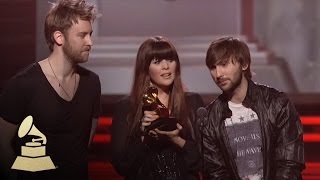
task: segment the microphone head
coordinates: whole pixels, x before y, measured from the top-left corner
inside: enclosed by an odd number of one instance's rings
[[[201,107],[197,109],[197,112],[198,118],[199,116],[202,120],[206,115],[207,117],[207,112],[206,108],[202,107]]]

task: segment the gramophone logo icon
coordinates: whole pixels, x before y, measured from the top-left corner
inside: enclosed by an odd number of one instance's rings
[[[23,138],[27,135],[31,135],[39,137],[40,138],[34,138],[33,137],[32,142],[26,142],[25,146],[21,146],[21,156],[17,156],[17,157],[14,163],[11,168],[14,169],[34,172],[39,171],[54,169],[56,168],[51,159],[50,156],[46,156],[46,149],[45,145],[47,142],[45,135],[40,132],[33,124],[33,120],[32,116],[29,116],[24,119],[19,128],[18,133],[19,138]]]

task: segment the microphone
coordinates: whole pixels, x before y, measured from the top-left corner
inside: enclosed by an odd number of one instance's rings
[[[207,115],[208,113],[206,109],[207,108],[201,107],[197,109],[197,116],[199,117],[200,123],[200,128],[199,126],[200,134],[200,140],[201,144],[200,149],[202,161],[201,162],[201,173],[203,178],[204,176],[204,151],[203,134],[203,128],[204,126],[207,122]]]
[[[206,109],[207,108],[201,107],[197,109],[197,116],[199,117],[200,121],[200,130],[202,131],[203,126],[208,122],[206,122],[207,120],[207,113],[208,113]]]

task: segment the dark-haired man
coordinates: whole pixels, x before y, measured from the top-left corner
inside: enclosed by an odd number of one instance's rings
[[[239,180],[274,180],[283,179],[294,180],[301,179],[301,172],[305,167],[303,137],[303,132],[301,122],[299,116],[290,100],[284,93],[270,87],[254,83],[251,79],[252,75],[250,69],[251,60],[248,46],[244,42],[232,37],[225,37],[212,42],[207,52],[206,59],[206,64],[209,69],[213,79],[217,86],[224,92],[216,98],[207,108],[208,112],[208,122],[205,126],[203,131],[204,171],[204,180],[218,179]]]

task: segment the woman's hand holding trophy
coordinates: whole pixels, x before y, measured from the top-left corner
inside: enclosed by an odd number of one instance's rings
[[[179,134],[182,127],[179,123],[178,125],[176,118],[172,117],[170,117],[169,109],[165,107],[166,106],[162,104],[158,98],[158,91],[156,87],[152,86],[150,86],[143,95],[142,101],[143,103],[143,112],[144,114],[141,125],[141,131],[142,129],[144,135],[148,135],[158,140],[159,139],[168,138],[173,141],[174,143],[178,144],[180,144],[175,142],[176,141],[180,138]]]

